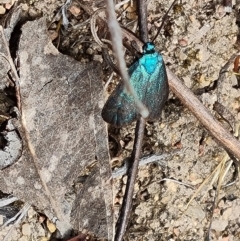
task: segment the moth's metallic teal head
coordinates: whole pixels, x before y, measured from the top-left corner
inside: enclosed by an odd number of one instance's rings
[[[155,45],[151,42],[146,42],[143,46],[143,54],[151,54],[155,53]]]

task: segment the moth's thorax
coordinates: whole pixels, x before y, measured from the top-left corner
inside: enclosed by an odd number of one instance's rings
[[[145,70],[148,74],[152,74],[157,68],[157,66],[162,65],[163,60],[161,55],[160,55],[156,52],[155,52],[151,54],[146,54],[142,56],[139,60],[139,62],[145,69]]]

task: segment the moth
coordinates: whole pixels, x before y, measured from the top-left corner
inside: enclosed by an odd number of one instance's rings
[[[134,89],[139,99],[145,106],[149,110],[149,115],[147,119],[152,121],[160,118],[163,107],[168,98],[169,90],[168,82],[167,77],[165,66],[162,55],[158,53],[155,49],[155,45],[151,42],[146,42],[143,46],[143,52],[141,57],[131,65],[128,71],[130,78],[130,83]],[[125,88],[123,82],[120,82],[115,89],[106,102],[102,110],[102,116],[105,121],[117,127],[121,127],[130,124],[135,121],[140,117],[133,96],[128,93]]]

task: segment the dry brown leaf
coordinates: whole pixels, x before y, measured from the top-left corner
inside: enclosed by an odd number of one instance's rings
[[[112,215],[112,188],[110,183],[111,171],[109,162],[106,127],[100,115],[103,100],[101,82],[101,66],[96,62],[83,65],[69,57],[59,53],[52,43],[47,33],[46,20],[43,18],[36,21],[26,23],[22,29],[22,34],[19,45],[21,102],[22,106],[22,125],[19,129],[23,144],[22,154],[15,164],[1,171],[0,178],[0,188],[3,192],[12,193],[20,199],[32,204],[47,215],[49,219],[57,218],[56,225],[62,234],[67,233],[72,227],[80,230],[84,228],[90,231],[98,237],[111,239],[113,222]],[[84,181],[73,188],[82,172],[90,165],[93,165]],[[81,213],[78,211],[81,206]]]

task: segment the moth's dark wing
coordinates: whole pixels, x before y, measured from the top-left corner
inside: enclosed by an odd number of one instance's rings
[[[140,100],[147,108],[149,112],[148,120],[155,120],[160,118],[163,107],[168,97],[169,90],[166,72],[164,63],[161,56],[154,67],[154,71],[151,74],[146,71],[146,66],[139,64],[138,68],[133,71],[130,79],[130,83],[133,87],[137,94]],[[147,57],[148,56],[143,56],[142,59]],[[132,66],[129,70],[131,71]]]
[[[131,123],[137,119],[138,115],[135,104],[133,99],[134,98],[125,92],[124,86],[122,82],[120,82],[116,88],[110,96],[104,106],[102,112],[102,116],[104,120],[105,121],[117,127],[121,127],[127,125]]]
[[[149,115],[148,119],[151,120],[155,120],[160,118],[161,117],[161,113],[166,101],[167,101],[169,92],[169,89],[167,77],[165,66],[163,61],[157,65],[156,71],[153,74],[149,76],[148,83],[145,90],[145,95],[143,95],[143,97],[142,102],[145,104],[149,111]]]

